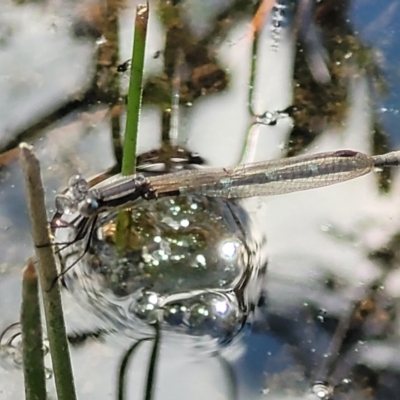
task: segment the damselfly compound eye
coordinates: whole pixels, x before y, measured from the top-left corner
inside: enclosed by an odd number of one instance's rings
[[[85,180],[80,174],[76,174],[71,176],[68,181],[68,186],[70,189],[78,185],[81,180],[85,181]]]
[[[70,178],[68,182],[69,190],[74,198],[79,201],[84,199],[89,189],[89,185],[87,181],[80,175],[75,175]]]
[[[66,195],[60,194],[56,195],[55,202],[55,206],[58,213],[63,214],[72,214],[76,212],[77,210],[77,203],[70,197]]]
[[[91,216],[97,212],[99,206],[97,201],[92,195],[88,194],[86,198],[78,204],[78,210],[81,215],[86,217],[90,217]]]

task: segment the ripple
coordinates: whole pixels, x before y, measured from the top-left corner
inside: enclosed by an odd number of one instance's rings
[[[264,267],[261,263],[260,242],[254,237],[249,216],[239,204],[220,199],[201,196],[182,196],[151,201],[140,201],[130,211],[132,223],[126,233],[128,246],[121,252],[116,249],[116,226],[117,212],[105,212],[98,220],[88,252],[65,276],[65,286],[78,297],[82,305],[91,307],[99,316],[111,322],[129,336],[140,337],[152,333],[151,323],[162,321],[163,329],[195,337],[206,336],[215,342],[228,343],[242,328],[257,298]],[[79,258],[84,250],[84,243],[78,242],[61,251],[60,261],[63,268],[67,268]],[[73,227],[64,224],[55,233],[56,242],[71,240],[75,233]],[[76,215],[61,217],[71,221]]]

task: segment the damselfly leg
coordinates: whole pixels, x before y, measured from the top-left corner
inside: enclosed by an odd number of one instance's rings
[[[75,233],[74,237],[70,240],[62,242],[54,242],[50,245],[55,246],[65,246],[60,249],[60,251],[71,245],[83,239],[86,235],[90,226],[91,221],[89,220],[92,218],[82,218],[82,216],[77,216],[74,220],[70,222],[62,220],[54,221],[54,218],[51,224],[51,229],[53,234],[57,229],[66,229],[70,228],[74,229]]]
[[[59,277],[65,274],[85,256],[89,250],[95,229],[98,216],[96,215],[95,217],[87,221],[87,223],[85,226],[84,233],[81,239],[79,240],[82,240],[86,238],[86,241],[83,250],[81,254],[74,262],[61,272],[61,274],[57,277]],[[66,248],[64,246],[62,250]]]
[[[84,218],[81,220],[76,228],[76,236],[72,241],[63,243],[67,243],[60,248],[55,251],[55,254],[60,254],[64,250],[70,246],[78,242],[86,239],[83,249],[81,253],[76,260],[74,260],[72,264],[65,268],[62,265],[60,274],[57,275],[51,285],[48,291],[52,290],[57,281],[61,278],[85,256],[89,251],[92,239],[96,226],[98,216],[96,215],[92,218]]]

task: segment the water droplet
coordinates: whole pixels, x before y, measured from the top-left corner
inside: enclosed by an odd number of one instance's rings
[[[332,225],[328,223],[324,223],[326,224],[321,224],[320,228],[322,232],[329,233],[332,229]]]
[[[48,379],[52,379],[53,375],[53,373],[52,369],[46,367],[45,370],[45,378]]]

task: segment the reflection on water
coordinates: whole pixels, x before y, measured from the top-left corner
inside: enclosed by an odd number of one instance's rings
[[[258,300],[265,270],[260,253],[261,242],[254,235],[249,217],[241,205],[232,202],[198,196],[183,196],[139,203],[131,208],[132,226],[128,233],[128,247],[119,253],[115,244],[116,212],[109,212],[101,217],[94,232],[89,251],[65,276],[66,287],[95,309],[98,314],[113,321],[117,326],[131,329],[130,335],[137,337],[139,332],[149,334],[154,330],[146,328],[147,324],[155,322],[161,314],[164,328],[192,335],[207,335],[221,342],[228,342],[240,331]],[[60,252],[64,270],[75,263],[84,250],[85,243],[79,242]],[[73,228],[58,228],[55,234],[56,241],[63,242],[73,239],[75,232]],[[75,214],[62,217],[69,220],[74,218]]]
[[[19,323],[14,323],[7,327],[4,331],[0,333],[0,366],[6,370],[22,369],[23,363],[23,359],[22,352],[23,352],[21,331]],[[46,365],[51,365],[49,353],[49,348],[47,340],[42,343],[46,366],[45,367],[46,378],[49,379],[52,377],[52,369]]]
[[[0,359],[1,365],[5,368],[10,368],[10,365],[21,367],[22,363],[21,335],[19,322],[11,325],[5,330],[1,333],[0,338]]]

